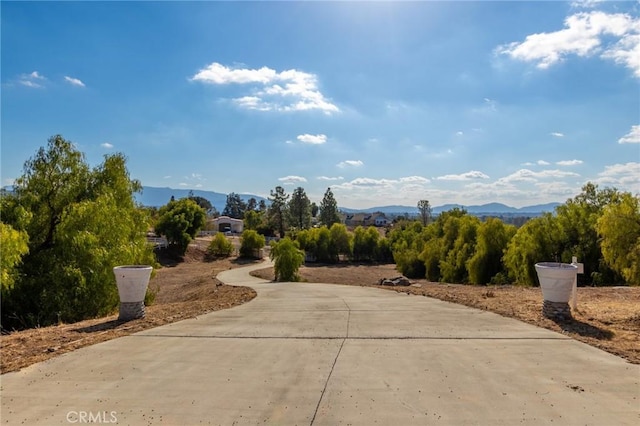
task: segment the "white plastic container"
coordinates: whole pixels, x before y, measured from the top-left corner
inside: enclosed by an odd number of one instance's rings
[[[578,267],[572,264],[549,262],[535,263],[535,267],[542,291],[544,300],[552,302],[568,303],[571,299],[574,282],[578,271]]]
[[[153,267],[146,265],[125,265],[113,267],[113,270],[116,280],[119,295],[121,303],[132,303],[144,301],[148,285]]]

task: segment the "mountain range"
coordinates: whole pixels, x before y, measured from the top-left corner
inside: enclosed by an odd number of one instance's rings
[[[227,194],[210,191],[167,188],[144,186],[142,193],[136,194],[136,201],[143,205],[159,207],[168,203],[172,196],[176,199],[188,197],[190,193],[208,200],[218,211],[222,212],[226,204]],[[499,214],[516,215],[520,214],[535,215],[547,212],[552,212],[560,203],[553,203],[533,205],[519,208],[511,207],[501,203],[493,203],[478,205],[465,206],[457,204],[448,204],[432,207],[432,213],[436,214],[456,208],[464,208],[468,213],[476,215],[485,214]],[[391,205],[375,207],[364,209],[355,209],[339,207],[344,213],[371,213],[380,212],[390,215],[397,215],[401,214],[418,215],[418,210],[416,206]],[[250,198],[255,198],[258,202],[263,199],[268,202],[264,197],[250,194],[238,194],[245,202]]]

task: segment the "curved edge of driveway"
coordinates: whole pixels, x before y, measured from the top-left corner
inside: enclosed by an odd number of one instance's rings
[[[216,278],[225,284],[235,286],[251,286],[259,284],[265,284],[272,283],[272,281],[267,280],[250,275],[250,272],[271,267],[274,263],[269,259],[262,262],[243,267],[226,270],[219,273]]]

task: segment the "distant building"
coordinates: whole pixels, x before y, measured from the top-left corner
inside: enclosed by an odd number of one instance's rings
[[[221,232],[230,232],[240,234],[243,232],[243,227],[244,225],[243,220],[231,218],[227,216],[220,216],[209,221],[213,226],[213,230]]]
[[[387,219],[384,213],[377,212],[372,214],[370,213],[349,213],[343,215],[343,222],[346,226],[350,227],[365,226],[373,226],[382,227],[392,222],[388,219]]]

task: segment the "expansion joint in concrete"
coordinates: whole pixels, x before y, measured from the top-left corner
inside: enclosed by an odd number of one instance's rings
[[[324,386],[317,404],[312,418],[309,426],[313,426],[320,406],[325,393],[329,382],[333,373],[335,366],[340,355],[344,345],[346,341],[349,337],[349,331],[351,310],[348,305],[343,298],[343,302],[347,306],[348,312],[347,323],[346,328],[346,332],[345,336],[342,341],[339,349],[333,362],[331,369],[325,382]]]

